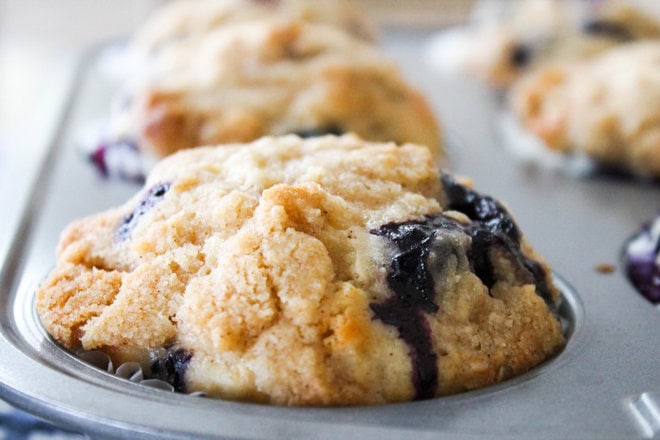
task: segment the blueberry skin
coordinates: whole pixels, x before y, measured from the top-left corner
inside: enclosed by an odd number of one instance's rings
[[[121,242],[129,239],[133,230],[137,225],[141,217],[147,213],[152,207],[162,200],[171,187],[171,183],[161,183],[150,188],[146,195],[139,203],[132,212],[123,218],[115,233],[116,240]]]
[[[166,349],[165,354],[152,362],[151,371],[153,378],[162,380],[168,383],[174,387],[175,391],[182,392],[186,392],[185,381],[185,373],[193,356],[192,353],[182,348],[171,346]]]
[[[640,232],[631,239],[624,257],[625,272],[630,281],[643,296],[653,304],[660,304],[660,265],[657,260],[660,249],[660,235],[654,237],[651,231],[651,225],[645,225]],[[633,249],[633,243],[637,244]],[[656,222],[660,222],[659,218]]]
[[[412,382],[415,388],[415,400],[434,398],[438,384],[437,356],[432,347],[431,331],[424,317],[424,313],[435,313],[439,307],[434,303],[435,285],[429,266],[430,242],[433,238],[433,227],[423,222],[389,223],[369,232],[384,237],[394,245],[395,252],[387,274],[387,284],[394,293],[385,303],[371,303],[370,307],[376,318],[398,330],[399,335],[408,345],[413,368]]]
[[[548,276],[540,263],[525,256],[520,247],[521,233],[517,225],[508,211],[504,206],[490,196],[482,195],[475,191],[460,184],[449,174],[443,173],[441,179],[445,196],[445,209],[458,211],[466,215],[472,222],[463,230],[472,237],[472,246],[471,253],[475,272],[488,288],[492,287],[495,281],[492,272],[492,267],[489,260],[481,260],[489,254],[491,248],[496,246],[503,250],[516,264],[518,275],[525,278],[536,285],[536,291],[553,311],[554,303],[552,296],[552,290],[548,283]]]

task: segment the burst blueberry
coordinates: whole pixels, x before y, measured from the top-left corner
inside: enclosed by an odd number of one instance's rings
[[[471,219],[470,223],[462,223],[441,213],[406,222],[386,224],[370,232],[388,240],[394,248],[386,278],[388,286],[394,294],[383,303],[371,303],[370,307],[377,319],[396,328],[400,336],[408,345],[413,367],[413,382],[417,400],[435,396],[438,385],[437,356],[433,349],[430,330],[424,314],[437,313],[439,308],[433,297],[441,291],[446,261],[457,261],[458,267],[463,266],[478,276],[487,288],[492,288],[498,280],[492,259],[496,250],[512,262],[515,276],[520,284],[535,284],[537,293],[552,307],[552,296],[545,271],[540,263],[525,256],[520,247],[520,232],[507,210],[491,197],[484,196],[458,183],[446,174],[442,179],[448,209],[459,211]]]
[[[605,20],[593,20],[584,24],[582,28],[583,32],[587,34],[601,37],[610,38],[624,42],[629,41],[634,39],[634,37],[628,28],[619,23]]]
[[[626,273],[629,279],[640,293],[651,302],[656,304],[660,304],[660,262],[657,257],[660,253],[660,216],[655,221],[653,225],[649,224],[644,226],[630,241],[627,245],[624,261]]]
[[[152,377],[158,379],[165,381],[174,387],[175,391],[185,392],[185,373],[192,358],[192,353],[182,348],[171,346],[165,349],[165,353],[153,360],[151,367]]]
[[[513,261],[518,269],[519,276],[525,277],[536,285],[536,291],[546,302],[549,306],[553,305],[552,295],[546,272],[538,262],[525,256],[520,248],[521,234],[519,228],[506,208],[492,197],[481,194],[459,183],[451,176],[447,174],[443,174],[441,179],[445,196],[446,210],[454,210],[465,214],[472,222],[463,229],[472,239],[471,251],[475,272],[490,289],[494,283],[494,278],[492,274],[492,266],[488,257],[491,248],[498,247]]]

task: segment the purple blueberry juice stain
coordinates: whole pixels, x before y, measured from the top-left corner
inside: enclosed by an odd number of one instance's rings
[[[423,314],[437,312],[438,306],[433,302],[434,290],[433,277],[428,267],[429,242],[433,239],[434,230],[426,224],[415,222],[385,224],[371,233],[385,238],[393,244],[395,249],[387,276],[387,284],[394,293],[385,303],[371,303],[370,307],[377,318],[387,325],[397,328],[399,335],[409,347],[413,368],[413,381],[416,399],[424,399],[434,397],[438,383],[437,356],[433,350],[430,330]]]
[[[515,276],[521,284],[535,284],[537,292],[554,312],[553,303],[545,272],[540,263],[525,257],[520,247],[520,231],[510,215],[503,206],[490,197],[481,195],[445,175],[442,179],[449,209],[459,211],[471,219],[470,223],[462,223],[441,213],[400,223],[389,223],[369,232],[384,238],[391,244],[391,262],[387,270],[386,282],[393,293],[384,303],[373,303],[369,305],[377,319],[396,328],[400,336],[407,344],[413,366],[412,378],[416,400],[435,397],[438,385],[437,355],[433,349],[430,329],[424,315],[435,313],[440,309],[434,301],[435,295],[441,292],[447,261],[455,261],[459,270],[469,270],[479,277],[489,289],[499,280],[492,264],[493,250],[498,250],[513,262]]]
[[[171,183],[162,183],[156,185],[149,189],[146,195],[138,204],[132,212],[124,217],[116,231],[116,241],[123,241],[129,239],[133,230],[136,226],[142,216],[146,214],[150,209],[163,199],[166,194],[171,187]]]
[[[643,296],[652,303],[656,304],[660,304],[660,261],[657,260],[660,253],[660,217],[658,217],[653,224],[645,225],[627,244],[624,256],[624,263],[626,274],[630,281]]]
[[[151,371],[152,377],[166,382],[173,386],[176,392],[186,392],[185,381],[185,373],[192,358],[192,353],[182,348],[172,346],[167,348],[164,354],[154,360],[151,365]]]

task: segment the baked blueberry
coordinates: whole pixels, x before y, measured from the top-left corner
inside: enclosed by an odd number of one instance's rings
[[[149,189],[143,199],[138,204],[133,211],[124,217],[116,231],[116,238],[120,241],[126,240],[130,237],[131,233],[137,224],[141,217],[145,214],[165,196],[170,187],[170,183],[162,183],[156,185]]]
[[[88,153],[88,159],[94,166],[101,177],[106,178],[115,176],[120,178],[121,180],[143,184],[145,179],[144,170],[144,161],[134,141],[129,139],[120,139],[116,141],[104,141],[99,143],[95,149]]]
[[[660,216],[652,223],[644,226],[630,241],[626,247],[624,258],[626,274],[632,283],[643,296],[653,303],[657,304],[660,303]]]
[[[474,260],[472,266],[485,284],[490,287],[494,282],[493,270],[488,258],[491,247],[499,247],[516,264],[518,276],[531,277],[537,288],[537,292],[550,305],[553,301],[548,273],[539,262],[527,257],[521,250],[521,234],[519,228],[506,208],[496,200],[489,196],[482,195],[459,183],[450,174],[443,174],[442,179],[446,202],[446,208],[458,211],[466,215],[473,222],[463,230],[472,238],[472,254]]]
[[[193,354],[182,348],[178,348],[174,346],[171,346],[154,353],[154,359],[151,364],[151,377],[165,381],[174,387],[175,391],[186,392],[185,383],[185,373]]]

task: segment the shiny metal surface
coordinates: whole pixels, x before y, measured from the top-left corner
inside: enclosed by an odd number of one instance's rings
[[[528,238],[563,277],[558,279],[565,299],[562,309],[571,337],[565,350],[555,359],[521,377],[493,387],[439,399],[374,407],[342,408],[283,408],[193,397],[142,387],[90,367],[55,345],[39,325],[32,303],[35,289],[52,265],[59,232],[70,220],[122,203],[138,189],[133,184],[101,180],[80,156],[74,142],[81,127],[104,115],[117,81],[102,70],[97,51],[83,61],[70,103],[54,139],[0,274],[0,394],[16,406],[100,438],[340,438],[629,438],[657,436],[654,416],[660,384],[659,311],[636,294],[619,269],[608,275],[593,270],[600,263],[617,264],[622,243],[641,223],[652,218],[660,207],[660,186],[647,183],[608,177],[576,178],[554,171],[514,163],[502,144],[497,125],[497,98],[484,88],[460,78],[440,78],[422,64],[421,53],[428,34],[394,31],[385,33],[385,49],[400,62],[409,79],[429,97],[451,142],[449,169],[473,178],[477,188],[507,202]]]

